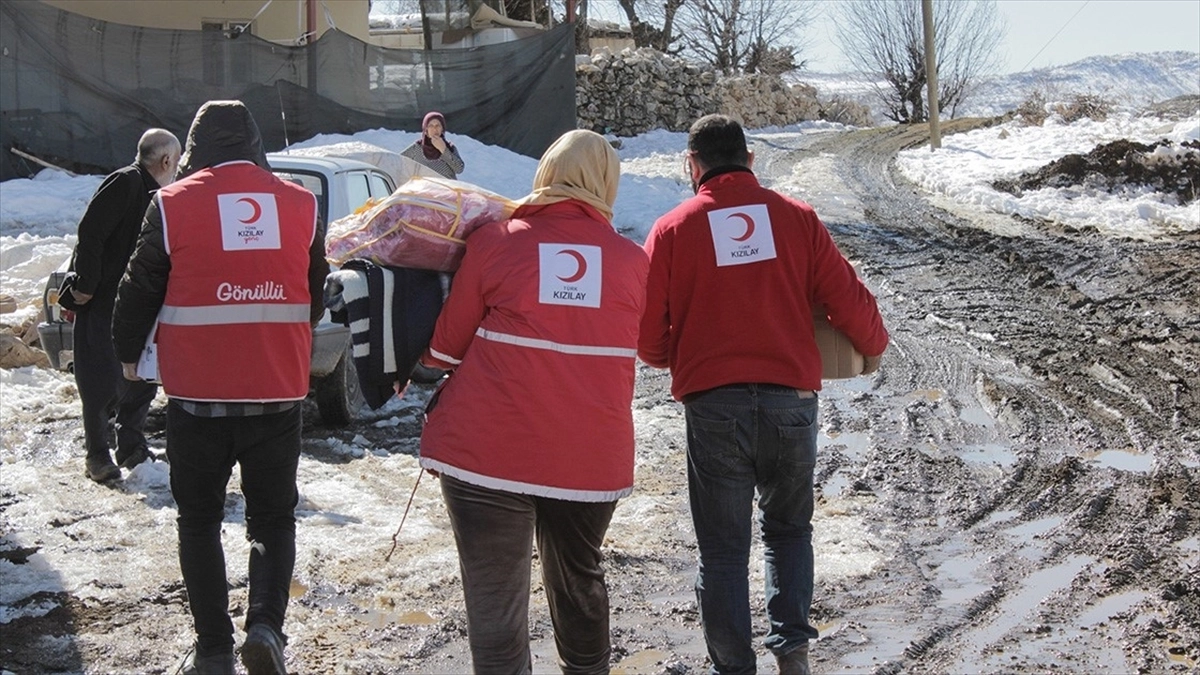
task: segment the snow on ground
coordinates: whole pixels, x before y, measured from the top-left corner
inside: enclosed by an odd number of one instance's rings
[[[1180,207],[1149,195],[1117,196],[1073,193],[1069,190],[1042,190],[1019,199],[988,187],[994,179],[1040,166],[1067,153],[1085,151],[1100,142],[1125,137],[1144,139],[1160,136],[1197,139],[1200,117],[1179,124],[1117,115],[1106,122],[1050,123],[1040,127],[1001,126],[946,138],[939,153],[917,148],[901,154],[901,168],[926,188],[997,212],[1049,218],[1127,236],[1155,236],[1166,230],[1196,230],[1200,225],[1198,206]],[[0,182],[0,291],[15,296],[23,308],[4,320],[17,323],[36,315],[45,277],[71,253],[76,223],[102,176],[71,177],[48,169],[33,178]],[[622,172],[613,225],[633,240],[641,243],[655,218],[690,195],[682,164],[687,135],[659,130],[621,141]],[[337,482],[318,460],[304,457],[300,468],[304,497],[300,510],[312,526],[305,529],[305,548],[358,552],[385,542],[399,515],[394,505],[356,498],[356,485]],[[9,425],[77,418],[80,407],[71,375],[32,367],[0,371],[0,415]],[[0,625],[19,615],[49,611],[34,604],[16,608],[14,604],[40,590],[74,590],[88,585],[100,567],[113,565],[112,556],[47,560],[38,552],[26,566],[0,560]],[[7,514],[16,531],[4,533],[9,546],[31,543],[38,533],[20,530],[21,512],[54,510],[57,490],[44,490],[41,466],[83,461],[77,447],[39,447],[35,456],[13,449],[30,445],[5,437],[0,469],[4,492],[19,493],[21,505]],[[449,131],[467,164],[460,178],[514,199],[528,193],[537,161],[454,133]],[[122,560],[115,563],[132,577],[176,574],[174,566],[150,555],[138,556],[137,538],[171,532],[172,509],[156,508],[134,529],[105,521],[101,502],[95,523],[83,526],[98,538],[123,529]],[[139,466],[126,481],[126,490],[107,499],[139,498],[156,507],[170,504],[165,464]],[[366,458],[382,475],[415,476],[415,459],[405,454],[391,454],[357,440],[328,449],[331,453]],[[365,142],[398,152],[414,140],[411,133],[378,129],[351,135],[322,135],[293,146],[310,148],[348,141]],[[836,130],[826,122],[752,131],[751,143],[765,143],[796,135]],[[393,425],[416,414],[420,404],[410,396],[392,401],[376,414],[376,424]],[[856,543],[859,558],[844,556],[839,569],[837,549],[826,545],[822,569],[854,574],[854,565],[869,563]],[[843,531],[827,530],[827,535],[858,543],[861,533],[852,519],[845,521]],[[425,521],[406,524],[406,536],[419,537],[432,526]],[[454,570],[453,560],[424,560],[428,569]],[[637,517],[638,509],[650,507],[631,498],[621,517]],[[230,573],[236,576],[242,555],[230,552]],[[654,419],[640,419],[639,425],[656,423]]]
[[[1066,125],[1053,116],[1043,126],[1025,126],[1018,121],[946,137],[937,152],[925,147],[901,151],[897,161],[902,173],[926,189],[992,212],[1051,220],[1077,228],[1092,226],[1106,235],[1145,238],[1167,233],[1200,229],[1200,202],[1182,205],[1174,198],[1139,188],[1120,194],[1086,188],[1048,188],[1027,192],[1019,197],[992,188],[990,183],[1000,178],[1013,178],[1026,171],[1035,170],[1069,153],[1086,153],[1098,145],[1121,139],[1145,143],[1165,138],[1176,143],[1200,140],[1200,115],[1177,122],[1165,122],[1161,119],[1120,114],[1101,122],[1086,119]]]
[[[990,117],[1001,115],[1018,107],[1025,101],[1036,96],[1048,102],[1068,101],[1078,95],[1094,96],[1106,100],[1119,109],[1132,110],[1142,109],[1149,104],[1187,95],[1200,96],[1200,54],[1176,51],[1093,56],[1072,64],[990,76],[982,79],[955,111],[943,110],[943,115]],[[837,97],[859,102],[875,110],[879,104],[878,89],[888,89],[884,80],[863,74],[793,71],[784,75],[788,81],[807,84],[815,88],[822,100]],[[876,122],[884,124],[885,118],[876,112]]]
[[[1098,96],[1121,108],[1140,109],[1150,104],[1185,95],[1200,95],[1200,54],[1184,51],[1147,54],[1133,53],[1089,57],[1072,64],[994,76],[983,81],[967,100],[959,113],[968,116],[988,116],[999,115],[1011,110],[1035,93],[1050,101],[1066,101],[1079,94]]]
[[[624,164],[614,211],[613,226],[639,242],[643,241],[655,218],[689,195],[680,183],[683,179],[682,153],[686,145],[686,135],[660,131],[653,131],[634,139],[622,139],[626,145],[620,153],[624,162],[626,156],[637,157],[637,170]],[[457,146],[466,166],[458,178],[510,198],[519,198],[530,192],[538,160],[452,133],[451,129],[446,136]],[[408,132],[375,129],[350,135],[338,134],[322,134],[290,147],[298,149],[308,149],[355,141],[369,144],[399,153],[412,143],[413,135]]]
[[[1172,229],[1194,230],[1200,227],[1198,205],[1182,206],[1148,194],[1124,195],[1084,194],[1068,189],[1042,190],[1019,199],[989,187],[994,180],[1039,167],[1069,153],[1085,152],[1098,144],[1121,138],[1144,141],[1166,137],[1177,141],[1200,138],[1200,115],[1178,122],[1120,114],[1101,122],[1085,120],[1066,125],[1051,118],[1045,125],[1024,127],[1015,122],[945,138],[938,153],[921,147],[900,153],[899,166],[909,177],[927,189],[1000,213],[1055,219],[1069,226],[1092,226],[1105,232],[1134,236],[1153,236]],[[40,297],[45,276],[69,256],[76,223],[102,176],[70,177],[47,168],[32,179],[13,179],[0,183],[0,288],[24,304]],[[682,167],[687,134],[657,130],[621,141],[622,174],[614,214],[614,226],[635,241],[642,241],[656,217],[690,195]],[[537,160],[451,133],[467,165],[459,178],[514,199],[529,192]],[[291,147],[307,149],[355,140],[398,152],[412,142],[411,133],[378,129],[347,135],[320,135]],[[839,127],[820,121],[785,127],[752,131],[751,142],[769,142],[773,136],[834,130]]]
[[[927,190],[998,213],[1056,220],[1067,226],[1098,228],[1102,232],[1140,238],[1157,236],[1165,232],[1200,230],[1200,204],[1181,206],[1169,199],[1145,192],[1119,195],[1062,188],[1037,190],[1020,198],[991,188],[992,181],[1038,167],[1069,153],[1085,152],[1098,144],[1121,138],[1145,141],[1163,137],[1179,140],[1200,139],[1200,115],[1177,123],[1118,114],[1102,122],[1084,120],[1068,125],[1049,120],[1044,126],[1022,126],[1015,122],[944,138],[939,152],[921,148],[903,151],[897,161],[904,173]],[[45,278],[68,257],[75,240],[74,227],[102,176],[69,176],[47,168],[32,179],[13,179],[0,183],[0,291],[15,296],[22,308],[6,318],[14,324],[37,313]],[[682,167],[687,134],[657,130],[621,142],[622,175],[614,212],[614,226],[636,242],[643,241],[654,219],[690,195]],[[537,164],[535,159],[450,133],[467,165],[459,178],[514,199],[528,193]],[[0,373],[4,387],[0,413],[7,417],[39,397],[40,382],[53,387],[60,377],[47,371],[5,372]],[[311,148],[350,141],[364,142],[398,152],[413,140],[409,132],[376,129],[352,135],[323,135],[295,144],[294,148]],[[772,142],[776,137],[836,130],[838,126],[819,121],[792,126],[751,131],[750,144]]]

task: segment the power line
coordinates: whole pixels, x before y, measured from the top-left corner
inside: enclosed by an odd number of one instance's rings
[[[1024,72],[1033,62],[1058,36],[1079,14],[1092,0],[1086,0],[1079,8],[1063,25],[1030,60],[1024,67],[1016,72]]]

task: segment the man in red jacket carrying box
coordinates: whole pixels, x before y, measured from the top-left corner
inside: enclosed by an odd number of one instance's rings
[[[755,673],[747,574],[751,537],[751,513],[756,489],[766,565],[766,606],[770,627],[764,644],[775,656],[782,673],[808,673],[808,642],[818,636],[808,617],[813,591],[812,513],[817,441],[817,391],[821,387],[822,362],[814,335],[812,306],[824,305],[830,320],[864,356],[864,374],[876,371],[889,338],[876,304],[809,205],[761,187],[751,170],[752,160],[741,124],[724,115],[707,115],[690,128],[686,161],[696,195],[657,220],[644,245],[650,259],[646,306],[640,328],[638,356],[651,366],[671,368],[673,396],[686,405],[689,496],[700,556],[696,587],[704,634],[715,673]]]

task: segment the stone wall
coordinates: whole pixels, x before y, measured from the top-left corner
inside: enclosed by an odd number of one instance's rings
[[[603,49],[576,67],[577,127],[620,136],[634,136],[656,128],[685,132],[692,122],[702,115],[719,112],[739,118],[747,128],[790,124],[819,118],[821,113],[815,90],[804,85],[789,85],[779,77],[759,74],[724,77],[710,68],[696,65],[651,49],[644,48],[613,54]]]

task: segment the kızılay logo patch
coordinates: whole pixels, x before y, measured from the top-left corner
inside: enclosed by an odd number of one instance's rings
[[[275,195],[268,193],[234,193],[217,195],[221,228],[223,249],[227,251],[240,250],[275,250],[281,248],[279,220]]]
[[[554,304],[596,308],[600,307],[602,280],[601,274],[602,264],[601,250],[599,246],[550,243],[540,243],[539,248],[539,301],[544,304]]]
[[[776,255],[772,226],[766,204],[753,204],[710,211],[708,215],[716,258],[717,267],[746,264],[775,259]]]

